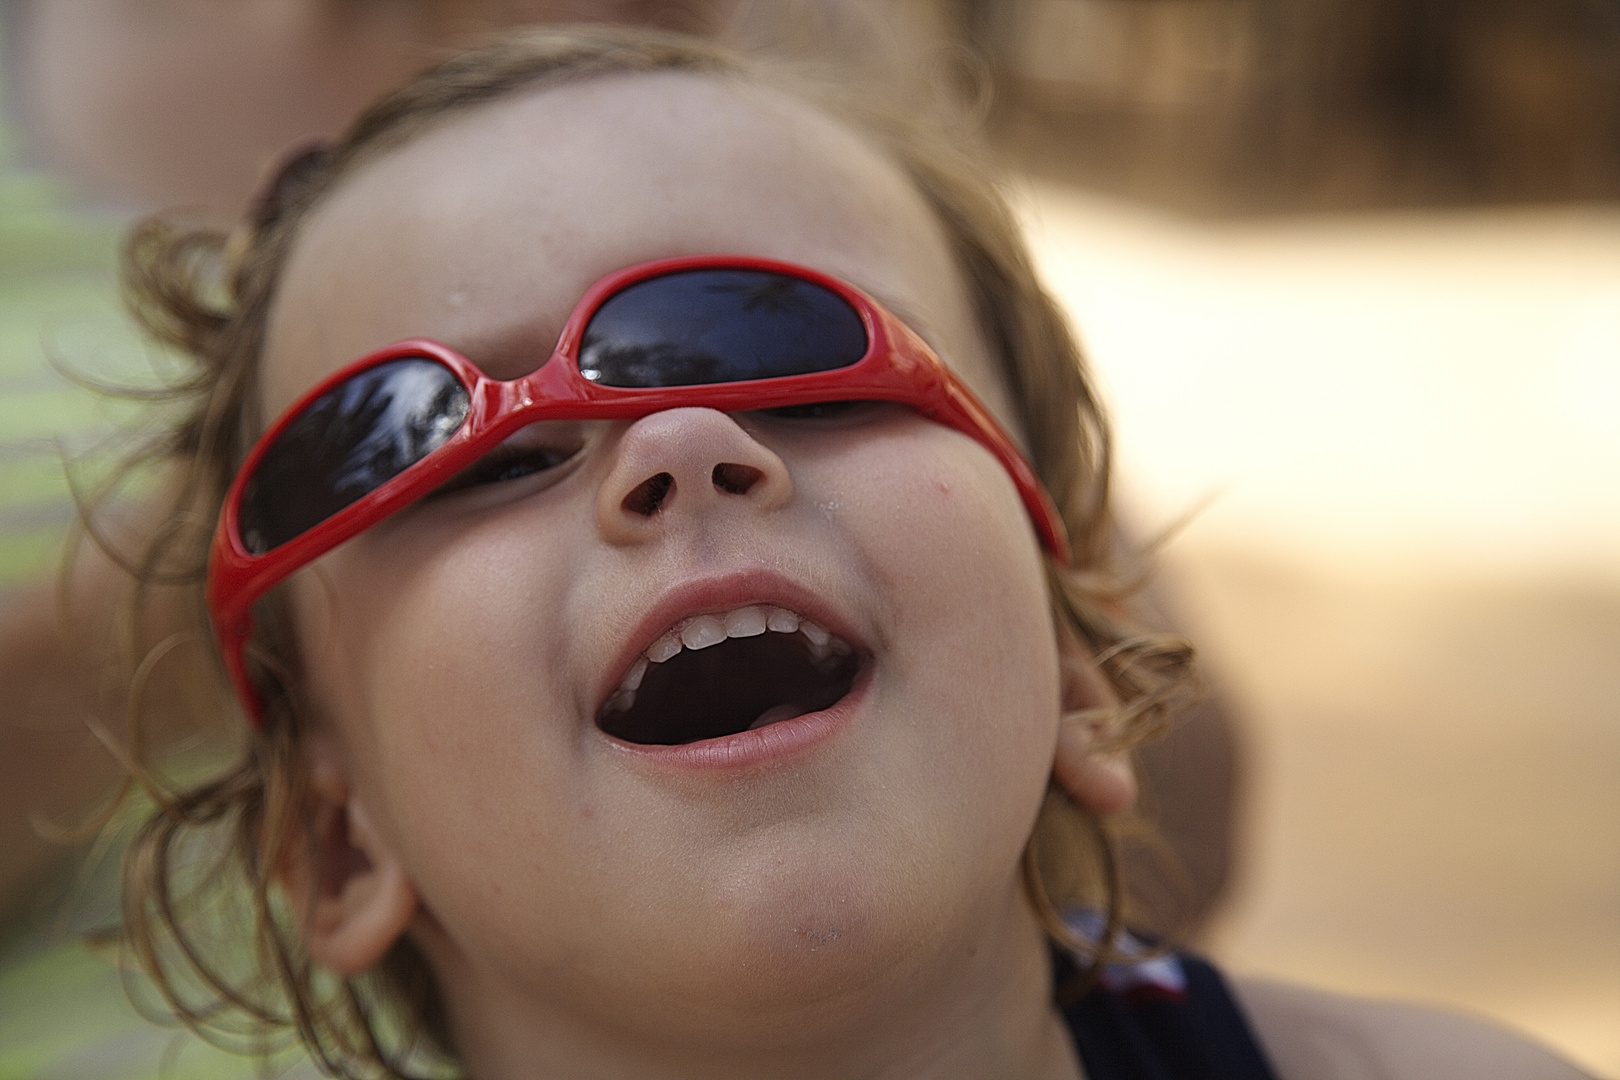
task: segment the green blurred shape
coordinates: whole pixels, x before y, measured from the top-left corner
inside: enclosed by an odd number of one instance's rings
[[[108,435],[136,415],[133,407],[75,384],[58,366],[65,366],[107,383],[152,383],[142,349],[120,314],[115,272],[121,224],[74,211],[66,184],[47,176],[23,171],[16,166],[16,134],[0,124],[0,590],[48,574],[74,512],[63,464],[63,448],[76,453],[105,441]]]
[[[221,1050],[182,1029],[153,1024],[131,1005],[119,969],[82,945],[68,942],[32,949],[25,955],[9,959],[0,970],[0,1080],[249,1080],[264,1075],[256,1059]],[[306,1078],[315,1076],[311,1066],[294,1054],[279,1054],[269,1075]]]
[[[65,183],[18,167],[18,135],[0,121],[0,589],[48,577],[75,511],[64,471],[64,447],[72,456],[93,449],[136,415],[135,408],[74,384],[53,362],[107,383],[150,384],[155,380],[145,352],[123,318],[116,286],[117,252],[122,223],[76,210]],[[0,961],[0,1080],[247,1080],[264,1075],[314,1077],[314,1070],[299,1054],[285,1055],[267,1072],[253,1059],[216,1049],[184,1031],[151,1023],[130,1004],[120,972],[67,933],[16,928]],[[105,452],[82,463],[91,479],[106,475]],[[94,892],[108,902],[115,888],[104,882]]]

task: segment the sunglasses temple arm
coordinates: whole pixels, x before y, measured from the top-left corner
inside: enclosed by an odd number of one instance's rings
[[[209,560],[208,605],[216,647],[227,678],[252,728],[259,731],[263,722],[263,701],[247,671],[245,652],[253,632],[252,606],[267,589],[251,583],[251,562],[244,564],[244,554],[236,551],[228,536],[227,516],[223,515],[212,542]],[[230,599],[224,612],[216,605],[222,594]]]
[[[252,636],[252,620],[250,615],[246,615],[229,625],[216,628],[216,640],[228,679],[253,728],[259,730],[263,723],[263,702],[246,669],[245,649]]]

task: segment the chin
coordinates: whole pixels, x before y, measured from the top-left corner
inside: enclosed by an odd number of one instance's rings
[[[901,1004],[928,998],[948,976],[953,959],[972,955],[987,912],[964,900],[963,882],[951,879],[949,868],[929,867],[914,858],[895,858],[877,841],[839,852],[834,845],[786,844],[764,859],[742,861],[714,886],[707,910],[669,930],[690,935],[662,954],[661,996],[685,1001],[686,1022],[762,1045],[847,1035],[872,1024]]]

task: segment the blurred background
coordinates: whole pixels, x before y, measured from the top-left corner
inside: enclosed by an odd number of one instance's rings
[[[1244,778],[1232,885],[1208,940],[1228,966],[1362,993],[1467,1006],[1535,1035],[1601,1075],[1620,1076],[1620,4],[1599,0],[1034,0],[965,8],[997,78],[991,135],[1016,165],[1022,207],[1045,275],[1073,313],[1116,418],[1124,506],[1142,536],[1196,514],[1162,552],[1166,586],[1242,722]]]
[[[1138,537],[1176,528],[1162,552],[1161,602],[1199,643],[1235,730],[1235,841],[1202,943],[1232,970],[1473,1010],[1520,1029],[1601,1075],[1620,1077],[1620,9],[1617,0],[889,0],[853,6],[884,12],[896,30],[878,47],[831,3],[575,3],[265,0],[0,0],[6,131],[0,175],[0,580],[16,587],[47,569],[68,517],[54,439],[87,446],[117,417],[42,364],[42,342],[74,362],[139,368],[142,351],[119,332],[110,274],[117,230],[132,211],[181,202],[235,212],[277,145],[325,130],[457,35],[496,22],[577,16],[664,22],[781,50],[892,53],[980,111],[1047,279],[1072,313],[1105,391],[1118,434],[1122,512]],[[227,1075],[214,1059],[107,1024],[95,1051],[41,1043],[18,1022],[51,978],[59,994],[92,985],[93,969],[53,967],[17,946],[0,983],[1,1076],[116,1075],[131,1046],[168,1045],[173,1075]]]

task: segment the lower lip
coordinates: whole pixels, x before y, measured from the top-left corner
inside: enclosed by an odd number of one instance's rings
[[[828,708],[726,736],[683,744],[639,744],[612,739],[615,748],[654,767],[697,772],[736,772],[764,766],[777,766],[807,754],[831,740],[851,723],[867,692],[869,672],[861,672],[849,693]]]

